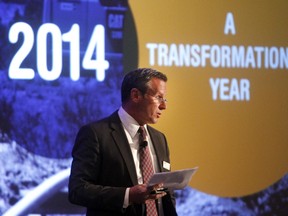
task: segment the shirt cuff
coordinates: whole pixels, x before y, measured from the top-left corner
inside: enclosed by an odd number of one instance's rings
[[[127,208],[129,205],[129,194],[130,188],[127,188],[125,192],[124,203],[123,204],[123,208]]]

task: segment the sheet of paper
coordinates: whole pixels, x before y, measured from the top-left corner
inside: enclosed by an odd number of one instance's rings
[[[164,185],[163,187],[171,189],[182,189],[188,185],[192,178],[192,175],[197,171],[198,167],[194,167],[196,168],[192,168],[174,171],[170,172],[166,172],[156,173],[152,176],[148,184],[148,186],[151,186],[156,184],[163,183]]]

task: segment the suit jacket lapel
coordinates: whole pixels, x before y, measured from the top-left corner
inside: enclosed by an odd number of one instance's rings
[[[153,146],[157,157],[157,161],[160,173],[161,172],[163,172],[162,161],[163,155],[162,151],[163,153],[162,145],[163,145],[158,133],[157,133],[153,130],[152,130],[150,126],[147,126],[148,131],[150,135],[150,137],[152,141]]]
[[[127,138],[120,119],[118,115],[117,111],[111,115],[111,121],[112,135],[115,142],[122,156],[122,157],[126,164],[133,185],[137,185],[138,183],[137,177],[136,170],[133,157],[131,151]]]

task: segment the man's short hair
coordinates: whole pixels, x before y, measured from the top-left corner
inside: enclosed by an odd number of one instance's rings
[[[121,88],[121,97],[122,103],[130,98],[130,93],[133,88],[136,88],[144,94],[146,93],[148,89],[148,85],[147,84],[152,78],[156,78],[164,81],[167,82],[167,76],[161,72],[151,68],[139,68],[137,69],[132,71],[126,74],[123,80]]]

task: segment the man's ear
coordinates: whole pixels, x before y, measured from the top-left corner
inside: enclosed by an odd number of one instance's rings
[[[132,88],[130,92],[130,96],[131,100],[132,101],[137,103],[141,98],[142,100],[143,94],[136,88]]]

